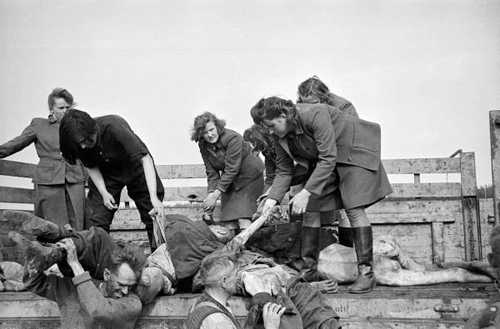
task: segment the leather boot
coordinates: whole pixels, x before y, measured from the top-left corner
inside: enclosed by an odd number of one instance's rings
[[[304,262],[306,268],[311,269],[315,269],[317,264],[318,257],[319,251],[319,239],[320,227],[302,227],[301,240],[301,257]]]
[[[366,227],[355,227],[351,228],[352,232],[353,240],[358,261],[358,276],[354,283],[349,288],[349,292],[357,294],[366,293],[372,291],[376,284],[375,276],[373,272],[373,238],[371,225]]]
[[[45,246],[36,241],[31,241],[17,232],[11,231],[7,236],[23,251],[25,260],[25,270],[28,277],[31,277],[38,273],[47,269],[58,262],[63,261],[66,257],[66,251],[62,248],[51,246]]]
[[[338,243],[344,246],[353,248],[353,243],[352,232],[350,227],[343,227],[339,226],[338,229]]]

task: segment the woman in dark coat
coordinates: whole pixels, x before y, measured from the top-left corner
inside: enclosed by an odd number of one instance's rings
[[[42,118],[34,118],[28,127],[24,129],[21,135],[0,146],[0,159],[18,152],[34,142],[37,154],[40,159],[33,178],[35,188],[34,213],[38,216],[54,222],[62,227],[66,224],[70,224],[75,230],[82,230],[84,219],[84,202],[85,198],[84,189],[85,175],[83,165],[79,162],[72,166],[64,160],[60,152],[59,135],[60,121],[67,110],[73,106],[73,97],[66,89],[55,88],[48,97],[48,104],[50,113],[48,119]]]
[[[264,165],[260,159],[252,153],[250,144],[244,141],[241,135],[234,131],[225,127],[225,122],[208,111],[195,118],[193,131],[191,139],[197,142],[206,168],[208,187],[208,194],[204,202],[205,211],[212,211],[215,207],[217,199],[221,198],[221,222],[233,222],[228,225],[241,230],[245,228],[250,224],[252,216],[256,210],[256,200],[263,192],[264,187],[263,176]]]
[[[391,187],[380,158],[380,125],[346,115],[336,108],[325,104],[293,104],[293,102],[276,97],[261,100],[263,109],[262,123],[279,139],[276,145],[277,167],[276,175],[263,211],[269,211],[285,194],[288,190],[294,174],[294,162],[308,169],[310,173],[303,189],[291,199],[293,212],[301,214],[305,212],[309,202],[314,196],[321,205],[321,211],[344,208],[351,224],[355,248],[357,252],[359,276],[349,290],[354,293],[364,293],[372,290],[375,284],[375,280],[372,267],[373,261],[372,246],[373,242],[371,226],[365,211],[367,207],[379,201],[392,192]]]

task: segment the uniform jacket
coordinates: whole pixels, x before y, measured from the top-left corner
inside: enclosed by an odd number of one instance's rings
[[[288,190],[294,173],[295,163],[308,171],[312,169],[312,173],[304,187],[308,191],[315,195],[320,196],[335,168],[337,163],[361,167],[375,172],[379,169],[380,161],[381,141],[380,128],[378,124],[366,121],[344,114],[336,108],[325,104],[297,104],[297,110],[293,130],[283,138],[279,138],[276,146],[277,160],[277,167],[276,176],[269,197],[276,200],[280,201]]]
[[[28,127],[17,137],[0,146],[0,158],[6,157],[23,149],[32,143],[35,143],[36,151],[40,159],[33,178],[33,183],[44,185],[52,185],[70,183],[80,183],[85,181],[85,173],[82,165],[79,161],[75,165],[71,165],[64,160],[60,152],[59,139],[59,122],[51,123],[48,119],[40,118],[34,118]]]
[[[263,173],[264,165],[261,159],[252,154],[252,150],[250,144],[243,140],[242,136],[233,130],[225,128],[218,140],[215,144],[210,144],[203,141],[199,142],[199,147],[206,169],[208,185],[208,193],[217,189],[224,193],[231,188],[238,190],[253,181]]]
[[[333,106],[337,108],[343,113],[351,115],[355,117],[359,117],[356,110],[352,103],[346,99],[343,98],[330,92],[328,95],[329,105]]]

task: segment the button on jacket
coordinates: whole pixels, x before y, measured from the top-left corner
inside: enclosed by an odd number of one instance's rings
[[[0,158],[6,157],[23,149],[32,143],[35,143],[36,152],[40,159],[33,178],[34,184],[47,185],[56,185],[68,183],[81,183],[85,181],[84,169],[79,161],[75,165],[71,165],[64,160],[61,154],[59,146],[59,122],[51,122],[47,119],[41,118],[34,118],[28,127],[17,137],[0,146]]]

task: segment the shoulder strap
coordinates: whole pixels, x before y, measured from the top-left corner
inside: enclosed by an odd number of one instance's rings
[[[188,316],[184,324],[184,328],[187,329],[200,329],[201,325],[205,318],[212,314],[217,313],[225,313],[215,307],[207,305],[203,305],[205,306],[200,306],[195,308]]]

